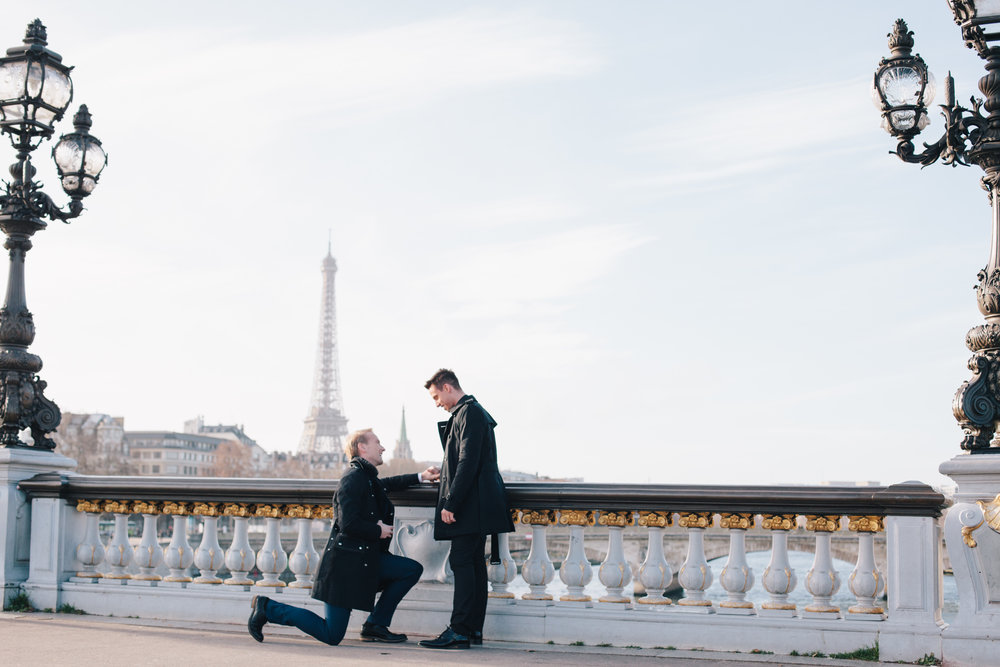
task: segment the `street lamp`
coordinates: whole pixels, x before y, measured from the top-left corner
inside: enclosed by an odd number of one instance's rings
[[[90,135],[91,117],[84,104],[73,117],[74,131],[61,137],[52,152],[63,189],[71,200],[66,210],[58,207],[33,179],[37,170],[31,165],[31,153],[54,133],[54,126],[63,116],[74,95],[69,66],[63,65],[61,56],[46,48],[46,29],[37,18],[28,27],[22,45],[10,48],[0,60],[0,132],[9,136],[18,158],[9,170],[11,177],[0,197],[0,227],[7,237],[4,247],[8,250],[10,259],[6,297],[0,312],[0,447],[28,447],[44,450],[54,449],[55,443],[47,435],[58,426],[61,416],[58,406],[43,395],[46,383],[36,375],[42,367],[41,358],[27,351],[35,336],[33,318],[26,305],[24,282],[24,257],[32,245],[29,237],[48,226],[44,219],[67,221],[80,215],[83,209],[82,200],[92,192],[107,161],[101,142]],[[30,445],[19,439],[23,429],[30,429],[32,440]]]

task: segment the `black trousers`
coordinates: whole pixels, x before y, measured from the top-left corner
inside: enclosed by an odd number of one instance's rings
[[[482,631],[485,619],[488,596],[488,585],[487,568],[484,551],[486,537],[478,535],[457,536],[451,540],[451,548],[449,562],[454,575],[454,589],[453,608],[450,625],[455,632],[466,635]]]

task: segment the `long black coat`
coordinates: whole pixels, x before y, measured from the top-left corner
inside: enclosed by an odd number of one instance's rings
[[[512,532],[514,528],[508,507],[505,488],[498,467],[494,429],[497,423],[471,395],[465,395],[457,404],[449,420],[438,424],[441,441],[444,453],[435,521],[434,537],[438,540],[448,540],[461,535],[487,535]],[[445,524],[439,515],[443,508],[455,514],[455,523]]]
[[[340,480],[333,502],[335,521],[317,573],[311,596],[334,606],[372,611],[377,590],[379,574],[380,553],[388,551],[391,538],[382,539],[377,520],[391,526],[394,519],[394,507],[386,493],[419,483],[419,474],[408,474],[379,479],[375,465],[357,456],[350,463],[350,469]]]

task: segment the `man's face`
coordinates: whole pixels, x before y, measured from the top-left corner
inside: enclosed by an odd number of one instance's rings
[[[365,459],[373,465],[378,466],[383,463],[382,455],[385,450],[381,444],[379,438],[372,432],[368,432],[361,441],[358,446],[358,452],[360,457]]]
[[[458,392],[449,384],[443,384],[440,388],[432,384],[428,390],[430,396],[437,406],[449,411],[455,406],[459,399]]]

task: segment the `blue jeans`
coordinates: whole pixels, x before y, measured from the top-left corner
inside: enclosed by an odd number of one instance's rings
[[[423,569],[419,563],[411,559],[386,553],[380,553],[380,562],[378,589],[382,591],[366,622],[375,625],[389,627],[396,608],[404,596],[418,581]],[[285,604],[271,599],[265,609],[268,622],[296,627],[320,641],[330,645],[337,645],[344,637],[352,609],[325,604],[325,619],[309,610]]]

